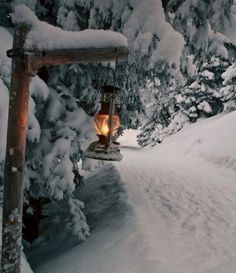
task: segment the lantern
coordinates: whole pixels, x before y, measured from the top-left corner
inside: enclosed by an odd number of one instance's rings
[[[114,86],[109,85],[101,87],[103,92],[101,99],[101,109],[95,116],[94,121],[94,125],[97,135],[99,139],[97,142],[93,142],[89,147],[85,153],[85,156],[89,158],[105,160],[116,161],[120,161],[122,158],[119,147],[119,143],[114,140],[114,138],[120,126],[119,105],[118,88]]]

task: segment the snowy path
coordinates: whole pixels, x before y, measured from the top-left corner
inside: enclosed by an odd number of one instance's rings
[[[147,153],[140,154],[136,151],[127,149],[124,160],[118,166],[122,179],[127,186],[129,200],[149,244],[148,255],[150,266],[146,273],[157,273],[161,272],[176,273],[186,272],[190,273],[227,272],[235,272],[236,264],[236,186],[235,182],[236,173],[230,169],[222,168],[202,160],[197,161],[192,158],[184,157],[173,160],[170,156],[153,157]]]
[[[79,191],[78,197],[85,202],[87,219],[92,229],[90,238],[80,245],[73,244],[73,238],[69,238],[59,235],[50,246],[45,240],[41,245],[35,247],[35,253],[31,253],[30,261],[35,273],[175,273],[235,273],[236,267],[236,148],[235,144],[236,124],[236,111],[234,113],[213,118],[188,127],[184,130],[168,139],[164,144],[151,149],[140,150],[132,146],[134,142],[124,141],[125,147],[121,148],[125,159],[113,165],[109,164],[98,170],[87,179],[85,187]],[[63,234],[63,226],[59,233]]]
[[[97,216],[101,221],[88,240],[81,245],[76,246],[52,258],[35,268],[35,272],[60,273],[161,273],[234,273],[236,266],[236,195],[235,172],[225,168],[219,168],[213,164],[202,161],[195,161],[187,157],[179,158],[174,160],[167,156],[153,158],[151,153],[127,148],[123,149],[124,160],[113,167],[109,165],[105,167],[105,173],[101,170],[89,178],[88,185],[85,190],[94,203],[86,201],[92,218],[96,220],[96,210],[99,212]],[[103,207],[106,201],[108,207],[101,213],[101,203]],[[97,189],[92,184],[96,176]],[[120,173],[123,186],[116,170]]]

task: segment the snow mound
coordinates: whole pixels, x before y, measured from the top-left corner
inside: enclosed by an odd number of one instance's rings
[[[236,111],[232,111],[234,112],[218,115],[198,122],[187,126],[179,132],[165,139],[162,144],[154,148],[158,154],[161,153],[168,153],[173,155],[180,154],[188,155],[194,157],[199,157],[203,158],[209,162],[236,170],[236,147],[235,143],[236,127]]]

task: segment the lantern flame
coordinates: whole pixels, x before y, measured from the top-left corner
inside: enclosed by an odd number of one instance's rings
[[[109,120],[109,115],[101,114],[98,113],[95,117],[94,125],[96,132],[97,135],[102,135],[107,137],[109,134],[109,130],[110,130],[108,122]],[[113,135],[120,126],[120,119],[118,115],[114,115],[112,119],[112,125],[113,123],[111,135]]]

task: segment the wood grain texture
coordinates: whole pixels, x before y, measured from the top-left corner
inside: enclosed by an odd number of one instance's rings
[[[113,47],[111,48],[93,48],[67,49],[55,50],[39,52],[26,52],[25,55],[26,71],[31,75],[35,75],[40,67],[48,65],[57,65],[79,63],[95,63],[113,61],[126,61],[128,58],[128,47]]]
[[[12,61],[12,67],[11,84],[9,98],[9,111],[7,137],[7,142],[5,166],[4,181],[3,223],[2,236],[2,273],[20,273],[21,245],[22,213],[23,199],[23,176],[25,161],[25,155],[26,135],[28,124],[29,85],[29,77],[27,73],[25,73],[25,67],[23,59],[23,56],[15,56]],[[25,25],[20,25],[16,27],[13,44],[13,49],[23,46],[28,27]]]

